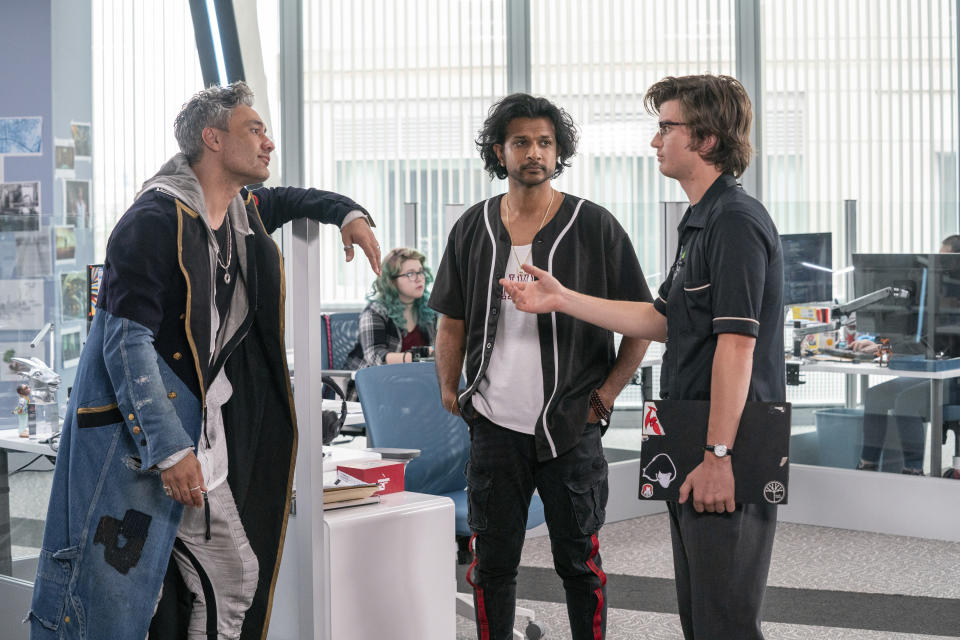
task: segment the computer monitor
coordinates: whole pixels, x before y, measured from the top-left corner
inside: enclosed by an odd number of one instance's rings
[[[88,264],[87,267],[87,324],[88,330],[95,314],[98,300],[104,264]]]
[[[780,235],[783,254],[784,274],[784,306],[810,303],[830,302],[833,298],[832,247],[832,237],[830,233],[805,233]]]
[[[905,298],[888,298],[871,304],[856,312],[857,331],[889,339],[894,353],[923,355],[931,359],[942,353],[952,357],[960,356],[960,254],[853,254],[855,296],[860,297],[886,287],[894,287],[907,290],[910,294]]]

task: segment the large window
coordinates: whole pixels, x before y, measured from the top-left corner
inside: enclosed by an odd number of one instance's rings
[[[651,143],[657,120],[645,112],[642,99],[648,87],[664,76],[709,73],[735,74],[735,40],[732,0],[701,0],[683,3],[665,3],[652,0],[614,0],[600,4],[582,0],[532,0],[530,26],[532,92],[552,99],[569,111],[581,129],[580,150],[571,167],[556,183],[559,189],[593,200],[613,212],[632,238],[651,288],[659,283],[660,245],[659,202],[686,199],[676,182],[662,177]]]
[[[189,5],[185,2],[106,0],[92,0],[93,150],[93,181],[94,223],[97,260],[102,260],[109,234],[119,218],[132,203],[143,182],[154,174],[166,160],[179,151],[173,135],[173,122],[183,103],[203,86]]]
[[[925,2],[830,2],[823,0],[767,0],[762,4],[763,44],[763,198],[783,233],[815,231],[834,233],[834,264],[842,266],[844,199],[858,201],[858,251],[884,252],[937,251],[942,237],[957,232],[957,116],[956,3],[945,0]]]
[[[419,0],[334,2],[304,1],[303,25],[304,175],[306,184],[343,192],[369,208],[377,221],[378,238],[384,250],[410,243],[425,253],[435,269],[447,235],[443,217],[448,208],[463,208],[502,189],[501,184],[487,180],[473,142],[491,103],[506,92],[506,73],[504,0]],[[326,277],[321,294],[325,303],[361,305],[372,276],[363,259],[345,266],[336,229],[324,226]],[[416,240],[407,238],[408,215],[416,215]]]

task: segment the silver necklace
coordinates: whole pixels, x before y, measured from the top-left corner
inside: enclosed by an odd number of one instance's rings
[[[217,263],[224,271],[223,279],[226,284],[230,284],[231,278],[229,268],[232,258],[232,233],[230,228],[229,211],[225,217],[227,240],[227,257],[225,265],[221,258],[219,243],[216,255]]]

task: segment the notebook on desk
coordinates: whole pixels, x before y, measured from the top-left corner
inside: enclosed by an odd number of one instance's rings
[[[680,487],[689,472],[703,461],[706,442],[710,403],[706,401],[659,400],[645,402],[642,429],[640,499],[678,501]],[[788,495],[789,451],[791,404],[784,402],[746,402],[731,457],[735,482],[735,500],[739,503],[759,503],[786,504]]]

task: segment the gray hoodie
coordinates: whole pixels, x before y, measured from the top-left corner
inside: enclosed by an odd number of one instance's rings
[[[156,174],[145,182],[137,197],[152,189],[158,189],[176,198],[199,215],[207,230],[212,292],[209,308],[211,329],[210,362],[215,362],[221,348],[236,332],[243,322],[248,306],[246,284],[246,243],[243,238],[254,233],[249,226],[245,205],[239,194],[230,202],[227,211],[239,262],[239,273],[227,314],[224,318],[220,318],[215,301],[216,288],[220,282],[216,277],[218,244],[209,223],[209,214],[201,185],[184,155],[179,152],[165,163]],[[210,384],[206,394],[207,421],[205,433],[197,452],[208,491],[212,490],[227,478],[228,458],[221,408],[232,396],[232,387],[226,375],[226,367],[221,367],[216,377]],[[180,461],[192,449],[186,449],[171,456],[157,465],[161,469],[166,469]]]

